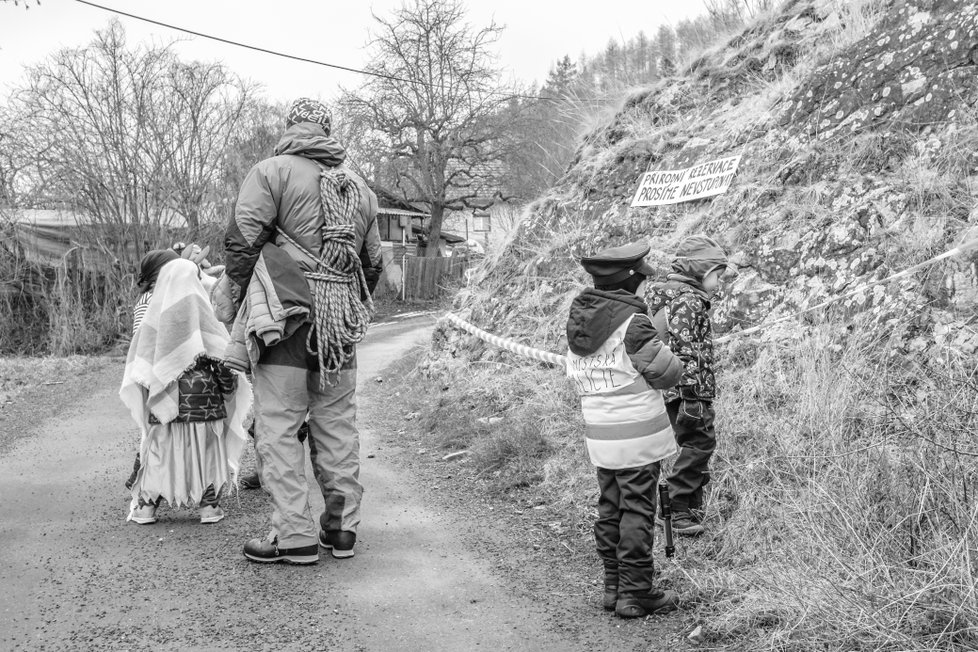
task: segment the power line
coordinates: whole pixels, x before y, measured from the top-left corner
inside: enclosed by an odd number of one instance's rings
[[[75,2],[93,7],[108,12],[199,37],[288,59],[354,73],[431,88],[438,87],[418,80],[412,80],[382,73],[335,64],[281,52],[204,33],[126,12],[85,0],[75,0]],[[502,95],[508,98],[516,98],[549,101],[558,101],[558,98],[520,94],[512,94],[489,91],[493,95]]]

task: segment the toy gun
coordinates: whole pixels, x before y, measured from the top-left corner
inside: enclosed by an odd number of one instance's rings
[[[661,482],[658,486],[660,507],[660,511],[663,521],[665,540],[665,546],[664,548],[666,557],[672,557],[675,551],[673,537],[671,514],[671,504],[667,482]]]

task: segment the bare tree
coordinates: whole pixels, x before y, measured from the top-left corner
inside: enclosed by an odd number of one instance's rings
[[[476,29],[465,22],[465,12],[460,0],[410,0],[389,18],[375,17],[379,30],[371,44],[373,52],[368,70],[376,75],[357,91],[347,93],[342,103],[352,122],[359,122],[363,141],[376,150],[382,148],[387,156],[375,166],[379,183],[387,183],[406,200],[427,203],[431,210],[429,237],[432,243],[439,239],[445,211],[487,206],[498,189],[497,180],[505,152],[505,125],[500,111],[509,101],[499,82],[492,47],[503,29],[495,23]],[[437,255],[437,247],[427,247],[426,255]]]
[[[147,247],[153,245],[174,212],[185,217],[193,233],[203,212],[216,202],[215,194],[224,174],[225,154],[252,99],[252,89],[218,64],[181,63],[168,45],[127,48],[124,29],[114,20],[87,47],[61,50],[43,63],[28,69],[26,83],[12,95],[5,131],[22,157],[4,166],[17,172],[16,182],[47,203],[60,202],[88,215],[92,219],[91,239],[130,268]]]

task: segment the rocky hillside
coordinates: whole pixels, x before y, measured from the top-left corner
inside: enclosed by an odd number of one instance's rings
[[[560,353],[568,304],[588,280],[576,258],[602,247],[642,238],[652,243],[654,258],[665,273],[672,248],[688,234],[708,233],[726,246],[740,271],[714,306],[717,331],[730,334],[795,313],[910,267],[978,236],[978,2],[971,0],[788,0],[776,11],[695,60],[681,75],[629,95],[617,112],[586,136],[569,171],[550,192],[528,207],[517,232],[456,298],[456,310],[482,329]],[[715,650],[978,650],[978,579],[972,558],[978,553],[977,332],[978,248],[957,256],[750,335],[736,336],[718,349],[717,450],[712,462],[705,535],[661,563],[663,583],[681,592],[684,630]],[[511,355],[445,325],[438,331],[426,366],[431,406],[422,410],[434,446],[471,450],[470,474],[496,496],[528,491],[530,504],[544,504],[563,534],[526,525],[537,540],[578,553],[571,589],[586,592],[597,572],[590,529],[596,498],[593,475],[580,444],[582,426],[574,394],[557,370]],[[719,197],[665,207],[630,208],[637,184],[645,170],[672,170],[736,154],[744,158],[729,190]]]
[[[809,306],[869,280],[883,278],[967,238],[978,217],[972,209],[978,192],[978,5],[968,0],[789,0],[779,10],[694,61],[682,75],[634,92],[611,119],[588,135],[569,171],[547,195],[531,205],[517,234],[480,281],[458,298],[458,307],[482,328],[561,351],[559,315],[586,278],[574,257],[608,245],[646,237],[665,264],[670,249],[686,234],[710,233],[729,249],[741,272],[717,308],[715,319],[720,331],[742,328]],[[976,294],[975,255],[843,302],[831,318],[872,322],[884,329],[901,328],[898,345],[920,349],[936,342],[970,354],[978,347],[973,321]],[[742,153],[740,170],[726,195],[667,207],[629,208],[640,175],[648,169],[671,169]],[[802,332],[793,326],[765,333],[768,338]],[[499,355],[464,337],[478,355]],[[448,333],[457,354],[460,335]]]

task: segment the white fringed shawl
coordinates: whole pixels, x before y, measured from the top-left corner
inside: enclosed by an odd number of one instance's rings
[[[207,294],[200,280],[198,266],[187,260],[177,259],[162,266],[144,318],[130,345],[119,395],[141,432],[141,451],[145,445],[150,412],[162,423],[169,423],[178,416],[178,379],[186,371],[191,370],[202,355],[220,361],[229,341],[228,332],[215,316]],[[250,385],[244,375],[239,373],[236,391],[227,399],[226,444],[232,484],[236,484],[240,457],[248,439],[242,422],[251,406],[252,395]]]

